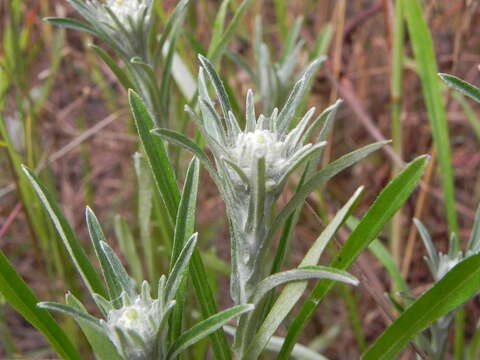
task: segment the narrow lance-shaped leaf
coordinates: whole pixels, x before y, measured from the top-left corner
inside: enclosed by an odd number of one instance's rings
[[[87,256],[85,252],[67,221],[53,197],[41,183],[33,172],[24,166],[22,166],[24,172],[53,223],[56,230],[60,237],[74,264],[81,276],[91,294],[96,293],[105,296],[105,292],[101,281],[96,271]]]
[[[185,244],[185,245],[178,257],[169,275],[165,288],[166,294],[166,302],[173,300],[175,297],[178,289],[188,269],[189,262],[196,245],[197,241],[197,234],[194,234]]]
[[[322,266],[308,266],[286,271],[271,275],[259,282],[254,291],[251,301],[254,304],[258,304],[269,291],[283,284],[304,280],[317,279],[327,279],[347,283],[353,285],[358,285],[358,280],[346,272],[341,270]]]
[[[348,269],[361,253],[378,235],[384,226],[399,209],[414,190],[424,171],[428,162],[429,157],[425,155],[417,158],[413,161],[403,170],[385,187],[356,228],[350,235],[346,242],[338,254],[329,266],[344,270]],[[315,310],[334,285],[336,283],[326,280],[318,283],[302,307],[299,313],[291,325],[282,350],[279,355],[278,359],[286,360],[292,349],[298,337]]]
[[[40,302],[37,306],[42,309],[57,312],[65,315],[70,316],[76,319],[80,319],[83,321],[88,322],[90,326],[97,327],[99,331],[103,330],[99,321],[99,320],[87,313],[74,308],[70,306],[58,303],[50,302]]]
[[[171,270],[169,280],[173,273],[178,268],[177,263],[182,257],[182,248],[186,247],[187,242],[194,231],[199,177],[200,167],[198,158],[193,158],[188,168],[185,180],[175,226],[174,239],[170,263]],[[186,288],[187,284],[185,276],[181,273],[178,280],[183,279],[181,284],[173,291],[172,296],[175,296],[176,304],[173,313],[171,323],[169,330],[172,338],[177,338],[182,332],[184,305],[186,301]],[[182,260],[188,265],[192,252],[190,252],[187,259]]]
[[[443,73],[438,74],[442,79],[444,81],[450,86],[456,89],[465,95],[480,103],[480,89],[477,87],[455,76]]]
[[[220,102],[220,104],[225,119],[228,119],[229,113],[232,109],[229,98],[223,83],[220,78],[211,62],[205,57],[201,55],[198,56],[202,66],[206,72],[215,90],[217,96]]]
[[[205,167],[211,176],[216,180],[215,171],[212,164],[210,160],[202,149],[195,143],[183,135],[175,131],[166,129],[153,129],[152,133],[164,139],[189,151],[195,155],[202,163]]]
[[[95,253],[99,261],[104,278],[107,285],[107,289],[111,300],[114,300],[119,298],[122,292],[122,289],[119,283],[116,279],[115,274],[101,246],[101,242],[106,242],[106,239],[97,218],[91,209],[88,206],[86,209],[86,220],[89,233],[90,237],[92,241]]]
[[[294,211],[302,204],[312,191],[316,190],[320,186],[325,183],[334,176],[346,168],[351,166],[371,153],[377,150],[387,143],[389,141],[384,141],[371,144],[345,155],[331,163],[311,177],[296,193],[285,206],[275,220],[272,226],[272,231],[275,231],[288,217]]]
[[[121,68],[117,64],[113,58],[105,51],[99,47],[95,45],[91,44],[90,46],[95,52],[103,61],[110,69],[115,76],[116,76],[118,80],[126,90],[131,89],[136,89],[135,85],[130,79],[128,74]]]
[[[480,291],[480,255],[474,255],[459,263],[429,290],[425,293],[404,311],[385,331],[366,352],[361,358],[366,360],[392,359],[413,339],[415,335],[436,320],[456,309]]]
[[[170,164],[166,150],[161,140],[153,136],[150,132],[153,126],[153,122],[140,96],[130,89],[129,94],[129,100],[132,112],[139,135],[141,141],[143,146],[158,190],[168,210],[172,224],[175,219],[180,198],[180,193],[176,181],[175,174]]]
[[[184,332],[173,344],[170,349],[167,359],[174,359],[181,353],[191,346],[229,322],[230,321],[244,314],[253,310],[254,306],[251,304],[244,304],[242,305],[238,305],[214,315],[202,321],[195,325],[190,329]]]
[[[188,168],[183,189],[175,226],[174,240],[171,258],[171,267],[174,264],[188,238],[193,234],[195,225],[195,213],[197,202],[197,198],[200,168],[199,159],[193,158]]]
[[[89,320],[85,320],[79,317],[75,317],[75,319],[82,330],[91,346],[96,357],[100,360],[122,360],[115,347],[103,330],[98,328],[98,324],[93,325]],[[67,305],[78,311],[85,313],[87,312],[83,304],[70,293],[67,293],[66,300]]]
[[[133,298],[135,295],[135,288],[134,283],[126,271],[122,264],[120,260],[115,253],[107,243],[102,241],[100,243],[100,247],[110,265],[111,270],[114,276],[114,279],[126,294]]]
[[[95,29],[86,23],[74,19],[66,18],[48,17],[43,20],[50,24],[61,27],[74,30],[85,32],[95,36],[99,36]]]

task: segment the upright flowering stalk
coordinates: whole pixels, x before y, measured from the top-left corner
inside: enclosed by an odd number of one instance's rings
[[[232,297],[236,303],[246,303],[251,296],[258,282],[268,275],[269,259],[264,257],[270,249],[271,231],[276,203],[290,174],[326,144],[322,141],[306,144],[307,139],[318,123],[309,124],[316,109],[310,109],[294,128],[290,130],[303,94],[314,71],[319,65],[318,60],[312,63],[296,86],[282,110],[275,109],[272,114],[255,117],[254,100],[252,90],[247,93],[245,128],[241,129],[233,113],[225,90],[218,76],[207,59],[200,56],[202,66],[199,76],[199,98],[201,117],[198,122],[203,136],[213,154],[222,193],[227,207],[232,239],[232,268],[234,277],[231,286]],[[207,91],[206,74],[215,88],[220,104],[222,115],[218,114]]]
[[[454,267],[468,257],[480,253],[480,207],[477,211],[476,218],[473,230],[465,251],[462,251],[458,237],[454,234],[451,235],[447,253],[438,252],[427,230],[419,220],[414,219],[417,228],[427,251],[427,255],[425,259],[435,283],[439,281]],[[461,308],[459,308],[436,320],[425,332],[425,336],[419,336],[419,343],[432,359],[443,359],[445,355],[448,336],[450,327],[455,317],[456,312]]]
[[[87,222],[96,254],[100,263],[107,287],[108,296],[104,297],[93,291],[90,292],[104,318],[99,319],[89,314],[83,304],[70,293],[66,295],[66,305],[48,302],[39,303],[38,307],[72,316],[79,324],[92,347],[97,358],[103,360],[173,360],[189,347],[217,330],[233,319],[252,310],[254,305],[246,304],[236,306],[211,316],[173,338],[170,334],[172,317],[171,315],[176,303],[176,298],[187,273],[189,264],[197,241],[197,234],[192,235],[186,242],[168,276],[162,275],[159,280],[155,298],[152,297],[152,290],[148,282],[144,281],[139,292],[137,292],[135,282],[130,277],[114,252],[106,242],[98,221],[91,210],[87,208]]]
[[[171,62],[176,42],[176,34],[180,24],[182,23],[189,0],[183,0],[179,1],[161,36],[157,38],[153,33],[154,18],[153,9],[154,0],[66,0],[83,18],[85,22],[67,18],[47,18],[46,21],[56,25],[86,32],[95,36],[109,46],[123,61],[125,69],[117,65],[108,53],[93,45],[94,49],[126,89],[133,89],[142,96],[155,122],[164,126],[167,120],[168,98],[165,93],[168,86],[169,73],[165,72],[162,84],[158,84],[156,70],[165,52],[167,56],[167,61]]]
[[[101,319],[96,318],[88,313],[82,303],[69,293],[66,297],[67,305],[48,302],[38,303],[39,307],[72,316],[78,323],[90,344],[97,360],[174,360],[188,348],[236,318],[254,309],[253,304],[241,304],[217,313],[210,311],[206,318],[185,331],[181,315],[185,309],[183,305],[187,290],[186,283],[190,263],[197,241],[197,234],[189,235],[193,232],[195,211],[191,204],[196,198],[196,186],[189,186],[184,189],[181,200],[187,199],[189,209],[181,208],[178,213],[182,219],[176,223],[174,244],[169,273],[160,277],[156,289],[144,281],[139,292],[134,280],[130,277],[117,256],[109,245],[98,221],[92,210],[87,207],[86,218],[88,230],[101,272],[92,264],[53,197],[41,183],[32,171],[23,167],[26,176],[50,217],[74,265],[85,284],[102,315]],[[198,168],[197,161],[193,161],[187,173],[187,182],[192,181],[197,176],[194,169]]]
[[[187,109],[197,124],[213,156],[213,161],[194,143],[180,134],[167,129],[156,129],[156,134],[195,153],[205,166],[216,183],[225,201],[231,238],[231,296],[236,304],[253,303],[256,307],[272,289],[283,283],[314,278],[324,278],[355,284],[356,280],[348,274],[334,269],[316,266],[280,272],[278,267],[272,275],[272,264],[276,255],[272,253],[272,240],[275,233],[290,214],[302,206],[307,196],[318,186],[342,169],[352,164],[350,159],[323,172],[316,169],[320,152],[325,143],[324,139],[338,103],[330,107],[312,121],[315,109],[311,109],[297,122],[297,112],[303,100],[313,74],[322,60],[312,62],[295,85],[282,109],[274,109],[271,114],[256,117],[252,90],[247,93],[245,125],[241,127],[233,111],[224,86],[209,60],[200,56],[201,67],[199,75],[199,117],[191,109]],[[248,359],[246,349],[262,316],[261,310],[241,317],[235,333],[235,351],[238,359]],[[294,171],[307,164],[309,169],[304,174],[304,182],[282,210],[277,212],[277,202],[285,187],[286,182]],[[220,114],[208,92],[207,77],[215,90],[219,104]],[[309,142],[322,123],[323,127],[317,138]],[[374,147],[363,155],[351,157],[356,160],[379,147]]]
[[[152,26],[152,22],[153,0],[108,0],[104,1],[94,0],[66,0],[87,22],[87,24],[82,23],[82,29],[92,33],[111,47],[128,62],[133,58],[137,57],[141,58],[143,62],[151,63],[152,59],[148,47],[148,42]],[[47,21],[57,24],[58,22],[56,18],[47,18]],[[69,22],[63,25],[73,27],[74,23]]]

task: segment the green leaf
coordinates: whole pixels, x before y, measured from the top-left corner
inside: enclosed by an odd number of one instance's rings
[[[55,351],[62,359],[73,360],[81,360],[82,357],[75,348],[64,332],[58,325],[53,318],[48,312],[37,307],[38,300],[32,291],[19,275],[9,262],[4,254],[0,249],[0,291],[7,303],[11,306],[39,331],[42,333]]]
[[[100,360],[122,360],[115,347],[103,330],[99,330],[97,325],[93,325],[89,322],[80,317],[75,317],[75,319],[82,330],[91,346],[96,358]],[[71,294],[67,292],[66,299],[67,305],[78,311],[85,313],[87,312],[82,303]]]
[[[306,267],[299,267],[298,269],[290,270],[271,275],[259,282],[254,290],[251,303],[258,304],[267,293],[278,286],[287,283],[313,279],[327,279],[347,283],[353,285],[358,285],[358,280],[354,277],[344,271],[323,266],[308,266]]]
[[[225,121],[227,121],[229,114],[232,110],[229,98],[223,83],[215,69],[213,65],[205,56],[199,55],[198,57],[203,68],[206,72],[215,90],[217,97],[218,97]]]
[[[201,162],[205,167],[211,176],[215,176],[215,171],[210,160],[203,150],[195,143],[183,135],[175,131],[166,129],[153,129],[152,133],[164,139],[189,151],[195,155]]]
[[[93,44],[89,44],[90,48],[92,48],[95,52],[103,61],[107,65],[118,80],[126,90],[131,89],[137,89],[133,83],[125,71],[121,68],[117,64],[113,58],[105,51],[99,47]]]
[[[171,346],[167,359],[174,359],[187,348],[196,343],[205,337],[217,330],[230,321],[244,314],[253,310],[254,306],[251,304],[244,304],[242,305],[238,305],[214,315],[200,322],[182,334]]]
[[[193,234],[187,242],[181,252],[177,258],[175,263],[170,272],[168,278],[165,288],[166,296],[166,302],[170,302],[176,297],[177,291],[188,270],[189,263],[197,242],[197,234]]]
[[[180,200],[180,193],[176,181],[175,173],[172,168],[165,148],[162,142],[159,138],[153,136],[150,132],[153,126],[153,122],[140,96],[130,89],[129,94],[129,99],[131,110],[133,115],[140,139],[144,149],[158,190],[164,202],[169,214],[172,224],[176,217],[178,205]]]
[[[361,221],[349,237],[337,256],[335,257],[330,266],[338,269],[347,270],[362,252],[378,235],[384,226],[405,202],[415,188],[423,173],[428,162],[429,157],[424,155],[417,158],[413,161],[392,180],[384,189],[369,209]],[[318,306],[334,285],[334,282],[326,280],[318,283],[302,307],[299,313],[291,325],[283,347],[282,351],[279,355],[278,359],[286,360],[294,345],[298,337]]]
[[[389,141],[384,141],[371,144],[345,155],[333,162],[329,164],[314,175],[300,188],[285,206],[277,217],[272,225],[271,230],[273,232],[287,219],[289,215],[302,205],[311,192],[315,190],[320,186],[324,184],[334,176],[346,168],[351,166],[371,153],[377,150],[387,143]]]
[[[200,167],[198,159],[194,158],[189,165],[186,176],[179,208],[176,221],[173,248],[171,258],[171,267],[174,264],[183,248],[185,243],[192,234],[193,234],[195,225],[195,217],[197,201]]]
[[[224,26],[227,12],[229,4],[230,4],[230,0],[223,0],[217,13],[213,27],[209,49],[214,49],[219,43],[221,39],[224,32]]]
[[[58,303],[50,302],[40,302],[36,305],[41,309],[57,312],[77,319],[81,319],[82,321],[87,322],[90,326],[95,327],[100,331],[103,330],[99,320],[87,313],[83,311],[78,310],[70,306]]]
[[[107,285],[107,289],[109,294],[109,299],[114,301],[119,298],[122,292],[122,289],[116,278],[112,268],[100,244],[107,241],[105,237],[97,218],[91,209],[88,206],[86,209],[86,220],[89,233],[90,237],[92,241],[95,253],[99,261],[105,281]]]
[[[139,230],[140,242],[142,248],[148,274],[150,279],[157,279],[159,276],[158,272],[159,268],[158,253],[158,249],[160,245],[160,236],[152,237],[151,225],[153,205],[155,201],[152,201],[155,191],[155,186],[151,170],[145,157],[139,153],[134,153],[134,166],[137,179],[137,221]],[[162,230],[168,234],[168,241],[170,241],[170,223],[168,217],[165,213],[165,207],[160,210],[159,222],[161,222]],[[161,208],[163,204],[160,203],[158,207]]]
[[[287,285],[280,294],[264,321],[258,330],[248,350],[252,357],[259,356],[281,323],[291,311],[306,289],[307,287],[307,281]],[[311,247],[298,267],[307,266],[313,266],[317,264],[326,246],[343,223],[347,219],[358,203],[363,193],[363,188],[359,188],[352,196],[349,200],[337,213]]]
[[[114,277],[113,280],[118,284],[117,286],[122,289],[122,292],[124,292],[132,298],[136,297],[135,296],[135,287],[134,283],[126,271],[121,262],[111,247],[105,242],[101,240],[100,245],[101,251],[102,251],[110,266],[110,270]]]
[[[98,37],[98,34],[95,29],[88,24],[74,19],[66,18],[51,17],[43,18],[47,23],[64,28],[71,29],[88,33]]]
[[[171,268],[170,272],[169,281],[176,266],[178,261],[182,256],[182,248],[187,247],[186,243],[194,232],[199,178],[200,166],[199,162],[197,158],[193,158],[188,168],[176,221],[175,228],[173,246],[170,263]],[[181,281],[183,282],[174,292],[176,303],[174,310],[173,308],[172,322],[170,329],[173,338],[178,337],[181,333],[183,320],[184,306],[186,299],[186,278]],[[190,262],[191,251],[187,262]]]
[[[454,175],[451,162],[451,149],[449,138],[447,119],[438,76],[438,71],[432,38],[427,24],[422,13],[421,1],[417,0],[405,0],[404,5],[404,10],[419,76],[421,80],[423,93],[426,105],[435,146],[437,151],[441,178],[448,223],[450,231],[458,234],[458,228],[455,204],[454,183]]]
[[[480,89],[477,87],[455,76],[443,73],[438,74],[442,80],[450,86],[456,89],[465,95],[480,103]]]
[[[480,291],[480,255],[474,255],[459,263],[429,290],[425,293],[405,310],[385,331],[366,352],[361,358],[366,360],[391,359],[407,345],[414,337],[418,333],[424,329],[436,320],[456,309]]]
[[[406,282],[403,278],[401,272],[399,268],[395,262],[391,254],[378,238],[375,238],[370,244],[368,248],[370,252],[374,255],[385,268],[389,276],[395,290],[405,293],[409,293],[409,289]],[[360,221],[356,218],[354,216],[350,216],[346,223],[350,230],[353,231]]]
[[[30,183],[48,214],[55,228],[71,258],[75,266],[80,274],[91,294],[96,293],[105,296],[105,291],[101,281],[96,271],[87,256],[84,250],[74,234],[74,233],[53,197],[39,181],[35,174],[26,167],[22,165],[23,170]]]

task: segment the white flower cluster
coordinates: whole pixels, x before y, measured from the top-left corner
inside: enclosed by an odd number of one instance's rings
[[[267,186],[275,183],[275,179],[282,171],[287,164],[287,145],[284,141],[278,140],[278,135],[268,130],[256,130],[253,132],[242,132],[237,137],[234,145],[230,150],[230,156],[233,162],[238,165],[248,178],[252,178],[254,168],[260,158],[264,158],[266,171]]]
[[[107,320],[104,324],[107,330],[108,336],[117,349],[123,349],[128,352],[123,354],[124,357],[130,359],[141,359],[146,357],[153,352],[156,339],[163,318],[160,300],[153,300],[150,298],[144,298],[137,296],[131,304],[122,306],[120,309],[114,309],[108,312]],[[136,333],[145,345],[140,347],[138,343],[134,342],[128,346],[124,346],[123,341],[122,334],[127,334],[130,333]]]
[[[108,0],[104,5],[111,10],[122,24],[126,26],[129,24],[130,20],[134,23],[138,23],[143,15],[147,9],[147,3],[143,0]]]

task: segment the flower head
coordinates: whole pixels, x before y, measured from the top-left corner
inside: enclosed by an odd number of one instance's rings
[[[146,46],[152,26],[152,20],[153,0],[87,0],[83,1],[68,1],[88,23],[84,27],[90,29],[89,32],[94,34],[108,44],[123,57],[125,61],[129,61],[135,57],[140,57],[143,61],[147,61],[147,51]]]
[[[296,111],[302,99],[314,70],[319,65],[319,61],[313,62],[296,85],[282,110],[274,109],[270,115],[261,115],[256,119],[254,107],[253,92],[249,90],[247,94],[247,109],[245,127],[241,129],[238,122],[233,113],[224,88],[209,62],[206,58],[200,57],[202,68],[200,72],[200,107],[203,118],[198,122],[205,138],[211,149],[217,164],[218,171],[224,173],[235,187],[249,191],[258,180],[259,172],[263,172],[265,186],[267,192],[280,193],[286,180],[293,170],[326,144],[323,140],[315,143],[306,143],[315,128],[320,124],[317,120],[310,123],[315,112],[315,108],[310,109],[298,123],[290,130],[291,125],[296,117]],[[214,85],[219,99],[223,116],[217,113],[213,103],[208,94],[204,72],[206,72]],[[260,171],[258,166],[263,166],[264,170]]]
[[[109,9],[117,18],[119,22],[125,26],[129,26],[132,24],[138,24],[142,19],[145,15],[145,22],[148,22],[150,15],[148,11],[151,1],[143,0],[108,0],[104,5],[104,7]],[[109,22],[115,25],[115,23],[108,14],[105,14]]]
[[[234,252],[232,256],[232,278],[231,289],[232,297],[236,303],[246,303],[254,291],[256,284],[264,277],[266,270],[264,259],[271,239],[270,230],[276,211],[276,203],[282,192],[288,179],[293,172],[315,156],[325,144],[324,139],[326,132],[321,132],[318,138],[310,142],[320,124],[329,123],[339,102],[325,110],[319,117],[312,121],[316,108],[311,108],[298,120],[297,112],[309,87],[310,80],[322,60],[316,60],[309,65],[295,85],[281,110],[274,108],[271,113],[256,117],[253,92],[249,90],[246,97],[245,125],[241,126],[234,114],[226,91],[221,80],[210,61],[200,55],[201,68],[199,75],[199,99],[200,117],[187,108],[196,121],[213,156],[214,164],[206,161],[207,165],[223,196],[229,218]],[[218,108],[210,97],[207,84],[207,75],[216,93],[219,104]]]
[[[122,295],[121,305],[118,307],[113,307],[108,310],[106,320],[101,320],[101,323],[104,327],[108,337],[119,351],[123,358],[128,359],[146,359],[151,358],[156,351],[157,342],[162,323],[165,316],[173,305],[173,302],[167,306],[163,306],[161,292],[156,300],[150,296],[150,285],[145,281],[142,286],[142,293],[131,298],[125,294]],[[161,289],[163,281],[161,281],[159,289]]]

